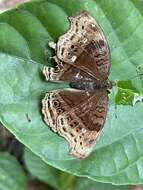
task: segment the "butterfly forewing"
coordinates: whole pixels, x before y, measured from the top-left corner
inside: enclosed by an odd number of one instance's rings
[[[95,20],[90,14],[86,12],[82,12],[82,13],[70,18],[71,26],[70,30],[65,34],[60,37],[57,43],[56,47],[56,54],[57,54],[56,58],[57,68],[51,68],[45,67],[44,72],[44,76],[45,74],[47,80],[54,81],[59,81],[57,80],[66,81],[72,81],[85,78],[89,80],[93,78],[100,80],[107,80],[110,68],[110,53],[108,45],[104,35],[100,27]]]
[[[82,13],[76,15],[70,19],[71,23],[71,29],[65,34],[59,38],[57,45],[57,56],[60,60],[72,65],[80,70],[83,70],[97,79],[104,80],[108,78],[108,76],[110,68],[110,52],[108,44],[102,31],[100,27],[95,20],[90,14],[86,12],[82,12]]]

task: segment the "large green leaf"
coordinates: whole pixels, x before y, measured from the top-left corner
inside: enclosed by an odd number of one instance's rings
[[[46,162],[51,165],[57,168],[74,174],[80,176],[86,176],[97,181],[119,184],[134,184],[143,183],[143,148],[142,150],[143,138],[142,122],[143,114],[143,105],[140,100],[142,99],[143,85],[142,73],[143,73],[142,53],[143,49],[143,37],[142,33],[143,29],[143,9],[142,7],[143,3],[137,0],[125,0],[118,1],[114,0],[110,1],[100,0],[45,0],[41,1],[37,1],[26,4],[0,15],[0,98],[0,120],[18,139]],[[68,29],[69,25],[67,16],[82,10],[89,10],[96,18],[102,27],[109,42],[112,58],[112,64],[110,78],[112,80],[117,81],[117,87],[114,87],[110,96],[109,110],[105,126],[103,133],[94,150],[90,156],[83,160],[76,160],[68,154],[68,145],[66,141],[49,130],[43,121],[41,111],[41,100],[47,90],[65,87],[61,84],[46,83],[42,75],[42,65],[46,64],[45,53],[48,41],[55,40]],[[51,49],[47,49],[48,57],[52,55]]]
[[[6,153],[0,153],[0,190],[26,190],[27,186],[27,179],[19,164],[14,157]]]
[[[24,156],[26,165],[28,170],[32,175],[33,176],[42,181],[50,185],[58,190],[95,190],[93,189],[102,190],[127,190],[130,188],[127,186],[116,186],[108,184],[104,184],[96,182],[93,181],[86,178],[83,178],[75,176],[72,175],[61,171],[54,168],[45,163],[37,156],[30,151],[31,150],[26,149],[25,152]]]

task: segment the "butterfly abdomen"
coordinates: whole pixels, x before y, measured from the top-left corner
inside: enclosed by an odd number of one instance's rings
[[[80,81],[75,81],[70,83],[70,87],[77,89],[84,90],[92,91],[100,89],[103,89],[108,88],[106,89],[110,88],[108,89],[112,88],[110,87],[111,83],[110,85],[109,81],[100,81],[96,80],[90,81],[82,80]]]

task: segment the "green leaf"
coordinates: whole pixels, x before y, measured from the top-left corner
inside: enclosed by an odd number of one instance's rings
[[[25,149],[24,155],[24,159],[26,166],[28,170],[32,175],[34,177],[35,177],[40,180],[44,182],[57,189],[59,188],[59,180],[58,182],[60,175],[60,170],[58,170],[48,165],[37,156],[29,150],[27,149]]]
[[[27,186],[27,179],[22,169],[16,159],[12,156],[6,153],[0,153],[0,190],[26,190]]]
[[[130,188],[127,186],[115,186],[108,184],[104,184],[95,182],[86,178],[82,178],[78,177],[72,175],[61,171],[54,168],[50,166],[44,162],[37,156],[30,151],[31,150],[26,149],[24,159],[25,157],[25,162],[29,172],[35,177],[40,180],[48,184],[57,189],[62,190],[91,190],[96,189],[105,190],[127,190]]]
[[[8,129],[26,146],[47,163],[61,170],[80,176],[85,176],[97,181],[118,184],[138,184],[143,183],[143,151],[142,147],[143,141],[142,119],[143,113],[143,104],[141,103],[143,92],[143,61],[142,46],[143,37],[142,33],[143,29],[143,11],[141,2],[134,0],[118,1],[114,0],[110,1],[100,0],[43,0],[41,1],[35,1],[21,6],[16,9],[6,12],[0,15],[0,93],[0,120],[4,125]],[[65,32],[69,26],[67,16],[82,10],[88,10],[95,17],[102,27],[107,38],[111,49],[112,63],[110,79],[117,82],[117,86],[112,89],[112,93],[109,96],[110,100],[108,114],[103,133],[94,150],[90,156],[83,160],[76,160],[68,154],[69,150],[67,142],[62,138],[50,131],[43,121],[41,110],[41,101],[46,91],[53,89],[66,87],[68,85],[50,83],[46,83],[42,74],[42,65],[46,63],[45,50],[49,57],[54,53],[47,47],[47,43],[52,40],[57,40],[59,36]],[[125,95],[121,92],[126,92],[125,103],[123,101]]]

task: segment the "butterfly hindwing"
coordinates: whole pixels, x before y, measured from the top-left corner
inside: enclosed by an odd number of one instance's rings
[[[46,123],[50,126],[52,130],[56,132],[61,136],[65,138],[69,143],[71,151],[71,154],[78,158],[83,158],[88,156],[95,144],[96,140],[102,129],[106,118],[107,110],[107,99],[108,97],[106,91],[101,91],[91,92],[91,93],[79,90],[58,90],[47,93],[42,102],[43,106],[42,112],[43,112]]]

